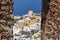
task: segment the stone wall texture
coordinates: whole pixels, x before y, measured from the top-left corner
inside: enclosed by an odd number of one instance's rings
[[[0,0],[0,40],[12,40],[13,36],[13,25],[14,21],[13,12],[13,0]]]
[[[42,40],[60,40],[60,0],[42,0],[42,4],[43,2],[42,7]]]

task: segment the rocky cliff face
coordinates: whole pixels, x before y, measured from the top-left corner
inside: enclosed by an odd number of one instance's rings
[[[42,34],[42,40],[60,40],[60,0],[47,0],[49,1],[45,0],[46,1],[43,0],[43,4],[44,2],[42,9],[42,16],[43,14],[42,18],[43,22],[42,23],[42,31],[43,29]],[[45,17],[44,18],[44,16],[45,16]],[[44,21],[44,19],[45,19],[45,20]]]
[[[0,0],[0,40],[12,40],[13,32],[13,27],[12,27],[14,22],[13,15],[13,0]]]

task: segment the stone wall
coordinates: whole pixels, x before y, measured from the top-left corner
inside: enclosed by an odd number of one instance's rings
[[[13,36],[13,26],[14,20],[13,17],[14,19],[13,14],[13,0],[0,0],[0,40],[12,40]]]
[[[43,0],[43,2],[44,4],[42,5],[42,14],[43,16],[42,16],[42,19],[43,21],[42,21],[42,40],[60,40],[60,0],[50,0],[50,1],[49,0],[46,0],[45,1]],[[48,4],[48,5],[45,5],[45,4]],[[46,6],[48,6],[47,8]],[[47,13],[46,13],[47,12]],[[45,14],[46,14],[46,15]],[[45,16],[45,17],[44,17]],[[44,20],[45,19],[45,20]]]

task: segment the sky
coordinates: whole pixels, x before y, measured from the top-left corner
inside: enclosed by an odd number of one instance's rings
[[[41,0],[14,0],[14,15],[20,15],[21,16],[28,13],[29,10],[33,10],[34,13],[40,13],[41,11],[41,7],[42,9],[41,4]]]

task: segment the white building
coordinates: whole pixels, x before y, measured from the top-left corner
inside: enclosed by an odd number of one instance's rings
[[[33,11],[31,10],[28,11],[28,16],[32,16],[33,15]]]
[[[14,16],[14,19],[21,19],[21,16]]]

